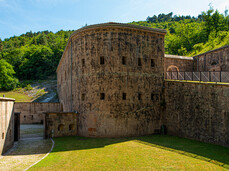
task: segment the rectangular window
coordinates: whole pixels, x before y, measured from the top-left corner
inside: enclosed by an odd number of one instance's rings
[[[2,139],[4,139],[4,133],[2,133]]]
[[[123,93],[122,95],[122,99],[125,100],[126,100],[126,93]]]
[[[85,65],[85,59],[82,59],[82,67],[86,66]]]
[[[123,55],[122,60],[122,64],[125,65],[127,64],[126,56],[125,58]]]
[[[151,93],[151,100],[154,101],[154,95],[155,94]]]
[[[154,59],[151,59],[151,67],[154,67],[155,66]]]
[[[100,64],[103,65],[105,64],[105,60],[104,56],[101,56],[100,59]]]
[[[81,96],[81,100],[84,101],[85,99],[85,94],[82,94]]]
[[[138,58],[138,66],[142,66],[142,63],[141,58]]]
[[[154,101],[159,101],[159,94],[153,94],[152,92],[151,96],[151,100]]]
[[[140,93],[138,93],[138,100],[142,100],[142,94]]]
[[[104,100],[105,98],[105,93],[100,93],[100,100]]]

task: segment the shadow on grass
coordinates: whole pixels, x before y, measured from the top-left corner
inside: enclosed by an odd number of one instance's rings
[[[135,141],[139,143],[162,149],[180,154],[209,162],[229,169],[229,148],[212,144],[205,143],[187,139],[172,136],[156,135],[151,135],[149,136],[136,137],[128,138],[121,138],[117,139],[107,138],[96,138],[74,137],[66,137],[54,138],[55,146],[52,152],[70,151],[77,150],[81,150],[97,148],[102,148],[109,145],[129,141]]]

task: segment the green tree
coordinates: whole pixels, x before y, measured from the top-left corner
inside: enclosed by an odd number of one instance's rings
[[[3,90],[11,90],[15,88],[16,88],[16,87],[18,83],[18,79],[14,77],[15,71],[13,70],[13,66],[11,65],[3,59],[1,59],[0,62],[0,89]]]
[[[0,53],[3,49],[3,43],[0,37]]]

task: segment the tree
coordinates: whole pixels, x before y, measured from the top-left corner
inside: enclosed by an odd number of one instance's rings
[[[0,37],[0,53],[3,49],[3,43]]]
[[[15,88],[16,88],[16,87],[18,83],[18,79],[14,77],[15,71],[13,70],[13,66],[8,63],[3,59],[1,59],[0,62],[0,89],[5,90],[11,90]]]

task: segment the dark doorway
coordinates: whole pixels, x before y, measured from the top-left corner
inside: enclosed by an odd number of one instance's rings
[[[14,141],[18,141],[20,138],[20,112],[16,112],[15,114],[14,112]]]

